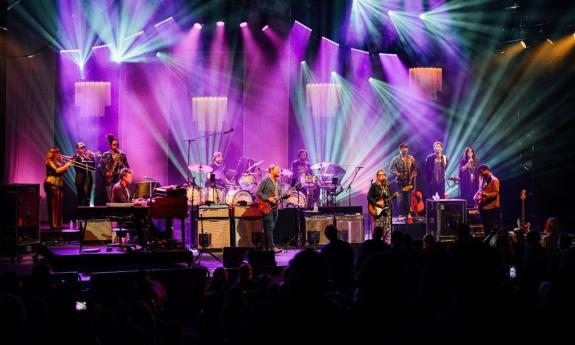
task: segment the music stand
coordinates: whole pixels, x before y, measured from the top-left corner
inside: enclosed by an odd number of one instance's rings
[[[198,263],[201,261],[202,255],[206,253],[219,262],[222,263],[222,260],[221,260],[214,255],[210,250],[206,248],[207,242],[208,242],[204,232],[203,219],[203,213],[208,210],[206,209],[198,212],[200,220],[200,224],[201,230],[199,238],[199,243],[200,247],[198,249],[198,254],[194,261],[194,263]]]

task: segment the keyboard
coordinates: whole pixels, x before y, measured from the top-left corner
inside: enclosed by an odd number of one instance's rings
[[[124,203],[106,203],[107,207],[122,208],[133,207],[134,205],[135,204],[131,202],[128,202]]]

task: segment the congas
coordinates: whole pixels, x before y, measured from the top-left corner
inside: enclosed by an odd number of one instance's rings
[[[205,202],[208,202],[216,204],[223,204],[225,201],[225,189],[221,187],[205,187]]]
[[[306,197],[302,192],[296,191],[292,191],[290,196],[286,200],[287,202],[286,207],[290,208],[297,207],[305,208],[306,206]]]
[[[245,174],[240,177],[240,178],[238,182],[241,189],[248,191],[253,192],[257,185],[256,179],[254,175],[250,174]]]
[[[188,204],[191,205],[203,205],[205,201],[203,192],[201,187],[189,187],[187,188],[187,192]]]

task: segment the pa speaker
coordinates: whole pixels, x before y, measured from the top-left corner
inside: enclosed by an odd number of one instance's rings
[[[225,247],[223,250],[223,263],[224,267],[229,268],[236,268],[240,266],[244,261],[246,254],[250,248],[242,247]]]
[[[426,207],[426,220],[427,227],[426,232],[434,234],[437,239],[453,239],[455,236],[454,230],[458,225],[467,223],[467,201],[463,199],[446,199],[434,200],[428,199]]]
[[[276,266],[277,264],[275,260],[275,253],[272,251],[249,251],[247,254],[249,264],[253,267],[258,267],[265,266],[269,267],[272,266]]]

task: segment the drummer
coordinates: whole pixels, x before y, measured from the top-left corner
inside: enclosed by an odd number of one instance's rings
[[[291,169],[292,171],[298,179],[305,175],[312,175],[311,165],[308,159],[308,152],[304,149],[300,149],[298,152],[298,159],[294,160],[291,164]]]
[[[294,177],[292,177],[305,184],[301,190],[307,197],[307,203],[306,207],[311,208],[314,202],[319,202],[319,189],[315,188],[317,186],[310,185],[309,183],[306,185],[306,176],[312,177],[312,173],[311,164],[308,159],[308,152],[304,149],[300,149],[298,152],[298,159],[294,160],[291,164],[291,170],[293,171]]]
[[[226,185],[233,184],[233,180],[235,176],[236,171],[230,169],[226,169],[223,160],[223,155],[220,151],[215,151],[212,157],[212,162],[209,166],[213,169],[210,173],[215,175],[215,182],[217,186],[221,187],[225,187]],[[208,179],[210,175],[208,172]]]

